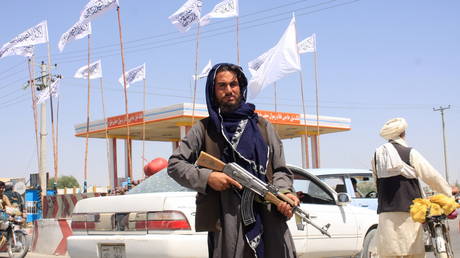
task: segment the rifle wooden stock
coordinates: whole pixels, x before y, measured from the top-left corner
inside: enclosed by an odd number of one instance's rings
[[[284,194],[282,193],[278,193],[279,194],[277,196],[281,199],[289,204],[293,207],[295,207],[296,206],[294,201],[288,197]]]
[[[223,171],[225,164],[225,163],[211,155],[203,151],[201,151],[197,161],[196,160],[197,165],[214,170],[215,171]]]
[[[269,203],[273,203],[276,207],[277,206],[284,201],[281,200],[272,193],[271,192],[267,192],[264,197],[265,200],[271,202]]]

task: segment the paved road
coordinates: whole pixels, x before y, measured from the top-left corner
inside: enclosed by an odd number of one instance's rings
[[[452,245],[454,252],[454,256],[459,257],[460,255],[460,218],[455,219],[457,220],[453,220],[449,221],[450,226],[450,230]],[[68,256],[64,256],[46,255],[34,253],[30,252],[26,257],[27,258],[71,258]],[[434,257],[433,253],[427,253],[427,258],[434,258]],[[5,253],[0,253],[0,257],[7,257],[9,256]]]

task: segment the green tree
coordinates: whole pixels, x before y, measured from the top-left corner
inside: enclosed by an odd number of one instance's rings
[[[80,187],[80,186],[76,178],[72,176],[62,176],[58,178],[56,187],[59,188],[65,188]],[[54,178],[50,178],[48,184],[48,189],[53,189],[54,185]]]

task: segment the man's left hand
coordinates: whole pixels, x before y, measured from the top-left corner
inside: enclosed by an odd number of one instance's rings
[[[277,204],[277,209],[278,211],[289,219],[293,216],[292,207],[292,206],[285,202],[281,202],[278,206]],[[297,206],[298,206],[300,202],[296,195],[289,193],[285,194],[287,197],[294,201],[296,207]]]

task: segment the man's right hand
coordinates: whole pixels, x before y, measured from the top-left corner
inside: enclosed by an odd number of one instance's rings
[[[214,172],[216,171],[209,173],[208,180],[208,185],[213,189],[217,191],[221,191],[229,189],[232,185],[236,187],[241,190],[242,189],[242,185],[240,184],[235,180],[230,177],[224,173],[220,172]]]

